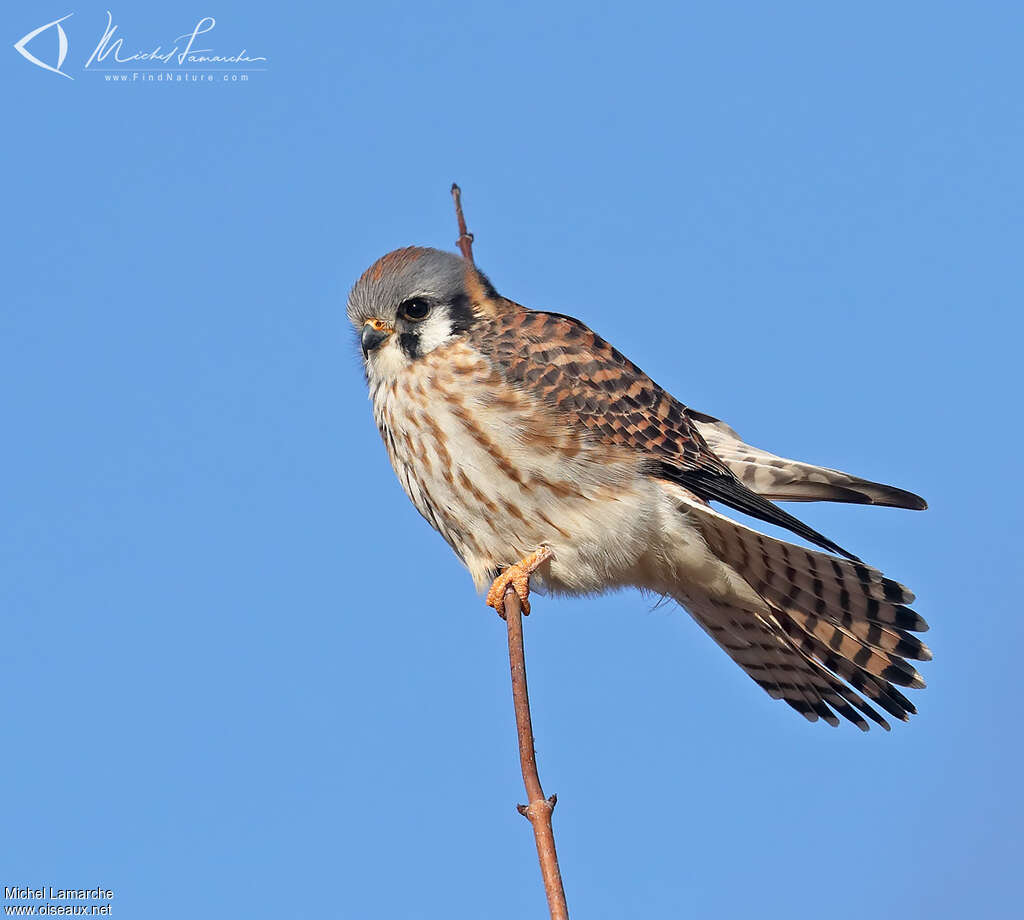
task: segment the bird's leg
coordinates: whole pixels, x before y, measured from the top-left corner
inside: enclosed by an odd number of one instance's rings
[[[519,598],[523,614],[528,615],[530,611],[529,598],[529,582],[531,574],[542,564],[553,557],[552,551],[546,547],[542,547],[536,551],[531,553],[517,563],[508,567],[494,580],[486,598],[486,604],[494,608],[504,620],[504,596],[507,587],[511,585]]]

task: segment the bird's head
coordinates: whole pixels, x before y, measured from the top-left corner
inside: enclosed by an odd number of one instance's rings
[[[367,269],[353,287],[348,300],[348,315],[359,336],[367,375],[371,382],[389,380],[410,364],[465,333],[485,314],[493,312],[500,300],[487,278],[469,262],[453,254],[431,248],[409,247],[388,253]]]

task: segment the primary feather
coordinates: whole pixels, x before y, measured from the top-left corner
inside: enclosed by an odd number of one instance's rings
[[[761,496],[775,501],[826,501],[877,505],[925,511],[927,504],[923,498],[905,490],[860,478],[837,470],[783,458],[745,443],[731,427],[714,417],[688,408],[688,413],[710,449],[719,457],[741,482]]]

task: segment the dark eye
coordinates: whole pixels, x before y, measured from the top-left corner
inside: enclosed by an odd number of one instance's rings
[[[422,298],[411,298],[402,302],[399,309],[400,315],[406,319],[416,322],[420,321],[426,318],[431,309],[431,304],[426,300]]]

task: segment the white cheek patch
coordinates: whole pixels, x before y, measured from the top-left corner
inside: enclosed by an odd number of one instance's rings
[[[451,323],[447,315],[440,311],[435,311],[432,315],[417,325],[416,331],[419,342],[419,353],[423,355],[427,354],[444,344],[452,337],[451,330]]]

